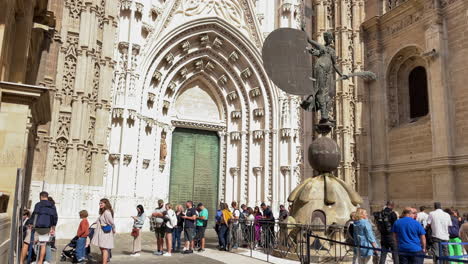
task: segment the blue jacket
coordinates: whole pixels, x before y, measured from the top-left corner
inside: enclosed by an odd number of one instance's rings
[[[364,247],[368,247],[373,248],[372,243],[376,243],[376,241],[375,236],[370,223],[367,219],[360,219],[362,220],[355,221],[354,224],[354,240],[356,244]],[[372,256],[375,252],[371,249],[364,248],[360,248],[360,256],[364,257],[368,256]],[[355,254],[357,254],[357,248],[355,248]]]

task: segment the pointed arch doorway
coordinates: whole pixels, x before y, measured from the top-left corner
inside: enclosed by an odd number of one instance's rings
[[[212,216],[216,210],[218,194],[219,156],[220,147],[219,138],[216,132],[183,128],[176,128],[172,136],[172,146],[169,201],[174,205],[180,204],[184,205],[186,201],[191,200],[196,204],[202,202]]]

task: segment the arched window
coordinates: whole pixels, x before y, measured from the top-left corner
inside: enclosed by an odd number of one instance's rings
[[[427,77],[426,71],[424,67],[418,66],[411,71],[409,75],[408,82],[409,92],[410,114],[410,119],[422,117],[428,114],[429,110],[428,100]]]

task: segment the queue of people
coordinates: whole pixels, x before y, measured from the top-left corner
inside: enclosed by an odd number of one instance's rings
[[[228,247],[235,249],[239,247],[241,243],[247,244],[249,241],[254,243],[253,247],[265,247],[265,246],[274,244],[275,234],[274,228],[275,226],[275,220],[271,208],[264,203],[259,206],[252,207],[248,207],[244,204],[242,204],[239,209],[237,201],[233,201],[231,204],[231,209],[227,203],[221,203],[215,217],[215,231],[217,232],[219,245],[218,246],[219,250],[224,251],[228,250]],[[289,214],[283,205],[280,206],[279,221],[285,221]]]
[[[382,211],[374,213],[374,220],[380,235],[380,248],[378,245],[372,226],[365,209],[360,208],[351,215],[351,219],[347,229],[351,234],[346,242],[355,244],[353,263],[372,263],[372,261],[382,263],[386,263],[386,258],[388,253],[392,253],[393,263],[406,264],[422,264],[426,256],[429,254],[434,256],[434,261],[438,261],[440,257],[452,256],[454,260],[463,255],[463,249],[461,245],[456,243],[468,242],[468,222],[459,216],[457,210],[448,208],[444,210],[439,202],[434,203],[434,209],[431,213],[426,213],[426,207],[420,207],[419,213],[415,208],[405,207],[399,216],[394,210],[395,206],[394,202],[387,202],[386,206]],[[441,263],[450,263],[445,260]]]

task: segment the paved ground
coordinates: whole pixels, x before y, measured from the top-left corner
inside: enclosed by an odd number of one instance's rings
[[[132,245],[132,237],[128,234],[118,234],[115,238],[115,243],[116,247],[112,251],[113,257],[110,263],[139,263],[143,264],[150,263],[160,263],[175,264],[179,263],[183,264],[200,263],[207,264],[230,263],[255,264],[266,263],[260,260],[241,255],[236,253],[245,253],[243,249],[235,253],[221,252],[216,249],[217,242],[214,230],[207,230],[207,235],[208,239],[207,244],[207,250],[202,253],[197,253],[186,255],[178,253],[174,253],[171,257],[158,256],[154,256],[153,252],[155,248],[155,239],[153,233],[145,232],[142,239],[142,251],[140,257],[130,257]],[[57,246],[58,249],[56,255],[57,263],[68,263],[59,261],[61,252],[63,248],[69,241],[67,240],[59,240]],[[99,260],[98,248],[92,247],[92,259]],[[100,263],[100,261],[92,261],[88,263]]]

